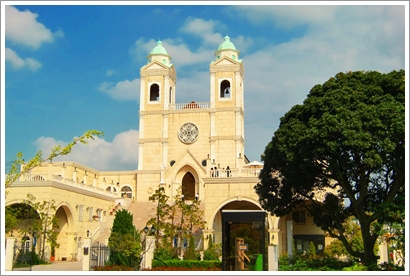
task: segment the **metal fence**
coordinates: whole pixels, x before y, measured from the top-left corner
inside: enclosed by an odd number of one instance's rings
[[[110,250],[108,246],[104,245],[97,245],[99,246],[94,246],[90,247],[90,269],[88,270],[93,270],[97,266],[105,266],[109,259],[110,255]]]

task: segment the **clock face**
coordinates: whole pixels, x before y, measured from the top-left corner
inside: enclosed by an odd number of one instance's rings
[[[184,143],[189,144],[195,142],[198,136],[199,131],[198,130],[197,126],[191,123],[186,123],[184,124],[183,124],[178,132],[178,136],[180,140]]]

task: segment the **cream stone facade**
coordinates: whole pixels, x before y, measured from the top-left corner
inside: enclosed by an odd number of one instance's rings
[[[12,185],[6,198],[6,205],[12,205],[22,201],[27,193],[31,192],[39,199],[54,198],[59,208],[57,212],[61,221],[58,240],[62,245],[58,250],[59,257],[68,256],[75,251],[81,259],[81,245],[79,241],[89,229],[94,242],[106,243],[116,208],[125,208],[133,213],[135,226],[140,229],[144,227],[147,220],[155,215],[155,204],[147,199],[160,186],[164,187],[167,194],[172,199],[181,188],[186,200],[191,200],[197,195],[201,202],[200,206],[204,211],[206,227],[203,231],[205,235],[212,234],[216,243],[222,242],[222,210],[261,210],[254,187],[258,180],[259,169],[243,167],[249,162],[245,154],[244,117],[244,63],[239,57],[240,53],[227,35],[216,51],[214,59],[210,61],[210,87],[191,87],[209,94],[209,102],[175,103],[176,93],[190,93],[190,91],[177,91],[177,72],[160,40],[147,57],[147,62],[140,70],[140,92],[138,168],[134,171],[99,171],[74,162],[53,162],[34,169]],[[297,238],[298,250],[306,249],[306,244],[312,237],[319,249],[323,249],[326,244],[324,232],[315,226],[309,216],[304,223],[297,224],[292,221],[291,216],[280,218],[267,214],[268,240],[269,244],[276,244],[280,253],[291,253],[294,236]]]

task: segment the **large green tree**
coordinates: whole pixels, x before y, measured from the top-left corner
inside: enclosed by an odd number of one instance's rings
[[[405,163],[405,73],[403,69],[385,74],[374,71],[363,71],[339,73],[324,83],[313,87],[302,105],[296,105],[281,118],[280,125],[262,156],[264,166],[259,177],[261,182],[254,186],[263,208],[278,216],[282,216],[291,212],[295,207],[304,206],[313,217],[314,222],[333,237],[342,241],[350,255],[360,258],[368,266],[376,265],[377,259],[373,250],[376,241],[385,226],[392,223],[404,223]],[[346,237],[343,222],[351,216],[356,217],[360,224],[363,241],[363,250],[355,250]]]

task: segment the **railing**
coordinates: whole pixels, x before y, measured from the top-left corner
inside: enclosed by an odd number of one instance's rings
[[[102,194],[113,196],[117,196],[118,197],[120,193],[117,189],[117,191],[106,190],[105,188],[98,187],[92,184],[88,184],[77,182],[70,178],[66,178],[61,176],[62,175],[52,175],[51,178],[47,178],[42,176],[38,178],[32,179],[34,178],[24,178],[23,182],[24,181],[38,181],[42,182],[51,181],[55,181],[69,186],[73,186],[81,188],[85,190],[92,191]]]
[[[209,173],[209,177],[258,177],[261,169],[258,168],[254,169],[250,168],[238,169],[235,168],[228,171],[226,171],[226,169],[215,169],[210,171]]]
[[[173,110],[188,109],[208,108],[210,108],[210,103],[208,102],[192,102],[190,103],[183,103],[173,104],[169,104],[169,109]]]

